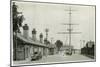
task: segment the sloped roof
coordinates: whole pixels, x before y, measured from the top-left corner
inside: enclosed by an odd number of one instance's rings
[[[17,33],[17,37],[23,41],[27,43],[29,43],[33,45],[45,47],[52,48],[56,47],[52,44],[48,45],[47,45],[43,43],[39,43],[41,42],[37,40],[36,41],[32,40],[32,38],[31,37],[25,38],[21,33]]]
[[[48,47],[44,44],[39,42],[38,40],[34,41],[33,42],[32,38],[28,37],[29,38],[26,38],[22,35],[19,33],[17,33],[17,37],[23,41],[27,43],[33,44],[34,45],[39,46]]]

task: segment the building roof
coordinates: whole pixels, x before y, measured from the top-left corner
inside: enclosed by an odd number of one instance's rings
[[[56,47],[50,44],[50,45],[43,44],[45,43],[40,43],[40,41],[36,40],[37,41],[32,40],[32,38],[31,37],[25,38],[21,33],[17,33],[17,37],[26,43],[32,44],[32,45],[45,47],[49,48],[53,48]]]

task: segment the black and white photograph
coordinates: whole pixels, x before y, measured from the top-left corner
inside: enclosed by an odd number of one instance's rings
[[[11,64],[12,66],[31,65],[50,64],[65,63],[84,62],[95,62],[96,60],[96,33],[95,29],[96,23],[96,6],[94,5],[88,5],[74,4],[60,3],[46,2],[28,1],[14,1],[12,0],[10,8],[11,8],[11,24],[10,22],[11,28]]]

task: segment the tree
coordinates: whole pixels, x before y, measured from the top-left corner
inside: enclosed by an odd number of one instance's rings
[[[19,7],[14,3],[16,2],[13,2],[12,8],[12,12],[13,24],[13,32],[16,32],[14,33],[20,32],[19,26],[20,27],[21,27],[24,19],[24,15],[23,17],[22,12],[18,12],[17,8]]]
[[[15,35],[13,35],[13,47],[14,51],[14,55],[13,59],[16,60],[17,50],[17,31],[19,34],[20,30],[19,27],[22,27],[22,25],[24,18],[22,14],[22,12],[18,12],[17,10],[18,6],[14,3],[16,2],[13,2],[12,9],[12,18],[13,30],[13,34],[15,33]]]
[[[63,45],[63,42],[59,40],[58,39],[55,43],[57,48],[58,48],[58,51],[60,51],[60,49]]]

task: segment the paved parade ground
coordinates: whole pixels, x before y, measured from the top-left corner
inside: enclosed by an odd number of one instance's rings
[[[80,61],[93,61],[95,60],[88,57],[78,54],[74,54],[70,56],[71,55],[65,55],[57,54],[55,55],[50,55],[42,57],[42,59],[34,61],[17,61],[19,62],[15,61],[14,60],[14,65],[29,65],[40,64],[53,63],[65,62],[69,62]]]

